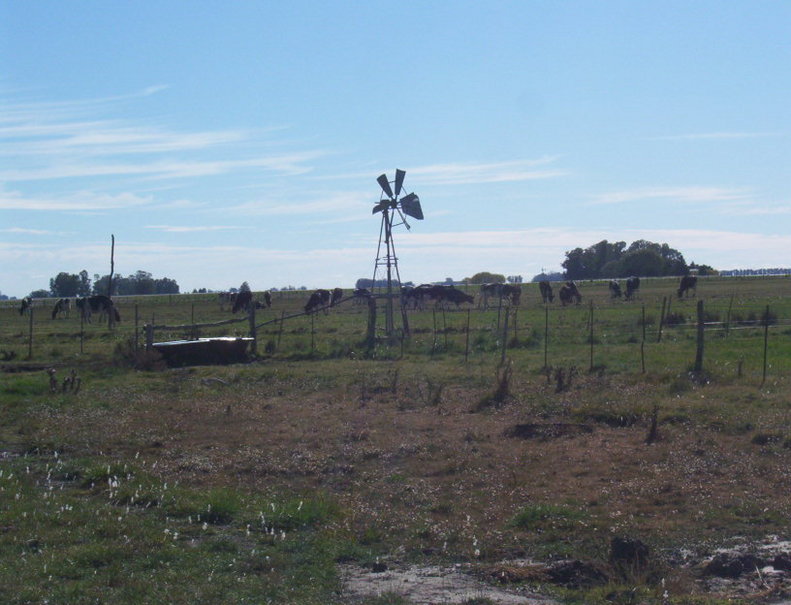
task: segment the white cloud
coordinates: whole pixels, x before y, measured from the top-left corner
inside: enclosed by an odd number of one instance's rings
[[[750,190],[743,188],[730,188],[695,186],[685,187],[646,187],[595,195],[590,203],[594,205],[617,204],[639,201],[655,201],[660,199],[679,202],[706,203],[748,199],[750,195]]]
[[[0,189],[0,209],[5,210],[63,211],[78,211],[105,210],[143,206],[153,203],[153,198],[139,196],[131,193],[109,194],[86,191],[75,192],[59,196],[55,195],[27,196],[17,191],[7,191]]]

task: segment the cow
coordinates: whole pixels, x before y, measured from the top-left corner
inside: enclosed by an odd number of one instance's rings
[[[231,295],[231,300],[233,304],[231,311],[234,315],[237,311],[242,310],[248,311],[253,301],[253,295],[251,291],[245,290]]]
[[[334,306],[342,300],[343,296],[343,289],[337,287],[332,290],[331,297],[330,306]]]
[[[415,287],[402,287],[401,292],[402,304],[405,308],[422,309],[426,300],[432,298],[432,291],[436,286],[429,284],[422,284]]]
[[[33,303],[31,297],[24,297],[21,301],[19,309],[18,309],[20,316],[24,315],[27,313],[29,313]]]
[[[485,309],[489,308],[488,301],[490,296],[497,296],[501,303],[504,298],[516,307],[519,303],[521,295],[521,287],[513,284],[495,283],[481,284],[480,290],[481,300],[481,306]]]
[[[53,320],[57,318],[60,314],[64,314],[67,319],[69,316],[71,305],[71,300],[68,298],[60,298],[55,304],[53,308],[51,316]]]
[[[560,299],[563,306],[573,301],[577,304],[581,304],[582,297],[574,281],[568,281],[565,285],[560,288],[559,295]]]
[[[697,276],[688,275],[682,277],[680,281],[679,286],[677,293],[678,294],[678,298],[682,298],[685,294],[689,295],[690,291],[696,297]]]
[[[465,303],[474,304],[474,297],[452,286],[445,287],[442,287],[442,300],[455,304],[458,308],[460,305]]]
[[[97,295],[85,298],[78,298],[75,302],[75,306],[80,309],[82,318],[90,324],[92,313],[100,313],[99,317],[100,321],[104,319],[105,315],[112,313],[114,323],[122,321],[120,315],[111,298],[104,295]]]
[[[331,300],[331,294],[329,290],[323,289],[316,289],[310,296],[304,308],[304,312],[307,314],[314,312],[320,308],[324,308],[326,314],[327,312],[327,307]]]
[[[353,296],[354,304],[365,304],[371,296],[371,292],[365,288],[356,288],[353,292]],[[403,294],[403,288],[402,290],[402,296]]]
[[[621,288],[619,284],[616,280],[609,280],[608,286],[611,298],[620,298],[622,295]]]
[[[539,282],[539,288],[542,298],[543,303],[545,304],[553,302],[554,298],[554,295],[552,287],[549,281],[543,280]]]
[[[626,300],[631,300],[635,294],[639,291],[640,285],[640,278],[636,276],[631,276],[626,281],[626,287],[625,296]]]

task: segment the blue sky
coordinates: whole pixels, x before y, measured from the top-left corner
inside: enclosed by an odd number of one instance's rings
[[[394,233],[402,279],[420,282],[462,278],[483,270],[530,278],[543,269],[559,271],[567,250],[605,240],[666,242],[693,261],[724,269],[791,265],[791,2],[591,2],[388,2],[186,2],[77,1],[0,2],[0,292],[16,297],[47,286],[57,272],[108,274],[110,235],[116,235],[115,272],[126,276],[140,269],[177,280],[184,292],[200,287],[227,289],[247,280],[254,290],[285,286],[352,287],[357,278],[372,276],[380,224],[370,211],[381,195],[376,176],[406,169],[405,188],[419,194],[426,218]]]

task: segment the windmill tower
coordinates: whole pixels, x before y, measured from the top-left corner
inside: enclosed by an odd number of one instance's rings
[[[409,231],[410,227],[406,219],[406,215],[421,221],[424,218],[418,196],[414,192],[401,197],[405,171],[396,168],[395,175],[395,180],[391,182],[384,173],[376,179],[382,190],[379,202],[373,207],[372,214],[381,213],[381,225],[373,278],[373,287],[376,288],[377,275],[384,271],[386,276],[386,332],[389,337],[394,331],[394,298],[400,294],[393,291],[393,277],[400,289],[401,282],[392,230],[394,226],[404,225]],[[404,317],[404,331],[408,332],[407,324]]]

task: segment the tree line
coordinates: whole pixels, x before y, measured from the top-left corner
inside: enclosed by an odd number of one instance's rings
[[[95,274],[92,280],[85,269],[76,274],[61,272],[50,280],[48,290],[44,289],[34,291],[29,295],[34,298],[63,298],[82,297],[94,295],[136,295],[159,294],[178,294],[180,290],[177,282],[170,278],[154,278],[151,273],[140,270],[125,277],[121,276],[114,276],[112,280],[112,291],[109,290],[110,276]]]

